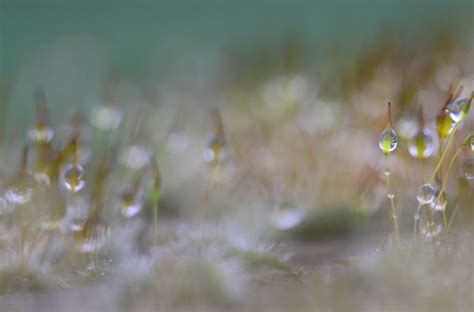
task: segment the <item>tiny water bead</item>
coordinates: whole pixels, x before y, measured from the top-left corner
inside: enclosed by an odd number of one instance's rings
[[[118,128],[122,120],[122,111],[118,108],[114,106],[110,105],[99,105],[94,108],[91,113],[90,120],[91,118],[91,124],[95,127],[102,130],[110,130]]]
[[[436,124],[436,130],[439,137],[442,138],[448,136],[453,130],[456,122],[451,118],[449,110],[445,109],[436,117],[435,126]]]
[[[461,168],[462,174],[467,180],[474,180],[474,157],[467,157],[462,160]]]
[[[133,217],[139,213],[142,209],[143,205],[143,193],[140,191],[135,191],[131,189],[126,189],[121,193],[120,198],[120,209],[121,213],[124,217],[129,218]]]
[[[384,174],[385,176],[389,176],[391,173],[390,169],[389,168],[385,168],[384,170]]]
[[[203,159],[208,162],[219,162],[224,161],[227,157],[228,152],[227,149],[227,142],[224,136],[222,135],[214,135],[209,141],[206,147],[203,152]]]
[[[27,137],[30,142],[38,144],[42,144],[49,143],[52,139],[54,135],[54,130],[50,127],[46,125],[38,125],[34,127],[27,131]]]
[[[422,159],[427,158],[433,155],[434,149],[433,137],[431,133],[426,129],[422,129],[424,130],[419,131],[415,136],[410,139],[408,150],[411,156],[415,158]]]
[[[442,234],[444,229],[443,225],[442,216],[441,212],[434,209],[432,205],[423,205],[421,211],[419,222],[419,232],[423,237],[429,241],[438,238]]]
[[[395,195],[392,191],[389,190],[387,194],[387,197],[390,199],[394,199]]]
[[[384,153],[387,154],[395,150],[398,144],[398,139],[395,131],[391,128],[386,128],[381,134],[379,138],[379,146]]]
[[[150,150],[140,145],[134,145],[127,147],[120,153],[119,158],[119,162],[123,165],[130,168],[135,169],[139,169],[145,166],[149,162],[151,154]]]
[[[80,191],[84,187],[85,183],[84,178],[84,170],[82,166],[78,164],[66,164],[62,169],[60,175],[60,184],[69,191],[73,193]]]
[[[427,204],[431,204],[433,202],[435,198],[436,192],[434,188],[431,184],[423,184],[418,188],[417,192],[416,197],[419,203],[423,205]]]

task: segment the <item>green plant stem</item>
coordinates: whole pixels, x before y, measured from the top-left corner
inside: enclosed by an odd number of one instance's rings
[[[392,197],[393,193],[391,190],[390,181],[390,174],[386,175],[387,179],[386,178],[387,186],[387,192],[391,195],[387,197],[389,197],[391,205],[392,215],[394,226],[397,241],[397,245],[400,246],[400,240],[397,217],[393,196]],[[389,171],[389,166],[388,155],[385,155],[385,169]]]
[[[456,123],[453,130],[449,136],[445,146],[442,154],[430,178],[428,183],[432,183],[443,162],[449,148],[451,144],[452,139],[458,128],[459,124],[460,123]]]

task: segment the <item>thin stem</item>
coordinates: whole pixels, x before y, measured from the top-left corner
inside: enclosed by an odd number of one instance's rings
[[[460,123],[456,123],[453,130],[449,136],[445,146],[442,154],[432,174],[428,183],[432,183],[443,162],[449,148],[451,144],[452,139],[458,128],[459,124]]]
[[[458,204],[457,204],[454,209],[448,224],[446,230],[446,234],[450,232],[449,231],[451,227],[453,221],[455,217],[457,212],[460,205]]]
[[[391,206],[393,222],[398,246],[400,245],[400,239],[398,225],[397,216],[395,208],[393,192],[392,192],[390,184],[390,175],[389,173],[386,177],[388,197],[389,197]],[[388,155],[386,155],[385,158],[385,169],[388,173],[390,171],[389,166]]]
[[[413,236],[415,236],[417,231],[417,226],[419,221],[420,215],[420,211],[422,206],[423,205],[419,204],[414,217],[414,223],[413,232]]]

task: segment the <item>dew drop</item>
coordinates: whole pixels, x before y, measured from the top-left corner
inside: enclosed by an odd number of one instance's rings
[[[430,241],[439,237],[442,233],[444,229],[443,225],[442,216],[441,212],[434,209],[432,205],[423,205],[422,208],[422,212],[420,216],[419,225],[419,232],[426,240]]]
[[[389,168],[385,168],[384,172],[385,176],[389,176],[391,173]]]
[[[25,204],[31,201],[33,193],[34,187],[36,186],[36,182],[31,177],[27,176],[20,176],[13,179],[8,185],[5,192],[4,196],[6,200],[12,204],[16,205],[16,204],[20,205]]]
[[[224,161],[227,157],[228,152],[227,147],[227,142],[224,136],[220,135],[216,135],[211,138],[208,143],[202,154],[204,160],[208,162],[220,162]]]
[[[135,192],[130,189],[126,189],[121,193],[120,200],[120,209],[121,213],[124,217],[129,218],[133,217],[138,214],[141,210],[143,205],[143,199],[142,192]]]
[[[390,190],[387,194],[387,196],[389,199],[393,199],[395,196],[396,195],[392,192]]]
[[[418,188],[417,192],[416,197],[419,203],[423,205],[432,203],[434,201],[435,197],[435,191],[434,187],[430,184],[423,184]]]
[[[444,192],[443,193],[433,204],[436,211],[442,211],[446,209],[447,204],[447,200],[445,195]]]
[[[474,157],[467,157],[463,159],[461,166],[461,170],[464,177],[468,180],[474,180]]]
[[[91,124],[95,127],[99,129],[106,130],[110,130],[118,128],[122,120],[122,111],[118,108],[114,106],[106,105],[99,105],[94,108],[91,113]]]
[[[453,130],[455,125],[455,123],[453,119],[452,119],[450,115],[449,110],[443,110],[436,118],[435,124],[436,126],[436,130],[440,138],[448,136]]]
[[[84,170],[82,166],[78,164],[66,164],[62,169],[60,175],[60,179],[61,185],[69,191],[73,193],[80,191],[84,187],[85,183],[84,178]]]
[[[381,134],[379,138],[379,146],[384,153],[387,154],[395,150],[398,144],[398,140],[397,136],[395,132],[392,128],[386,128]]]
[[[292,228],[298,225],[302,221],[305,214],[304,210],[296,208],[288,208],[277,212],[273,215],[271,221],[273,226],[281,230],[287,230]]]
[[[119,158],[119,162],[123,165],[133,169],[139,169],[145,166],[149,162],[150,158],[150,151],[146,148],[142,146],[138,145],[131,145],[133,146],[126,147],[120,154]]]
[[[411,156],[419,159],[423,159],[432,156],[434,149],[433,137],[427,129],[423,129],[423,130],[418,132],[415,136],[410,139],[409,146],[408,150]]]
[[[54,131],[52,128],[45,125],[39,125],[34,127],[27,131],[27,138],[33,143],[41,144],[48,143],[51,141],[54,135]]]
[[[470,99],[466,97],[462,97],[460,98],[456,98],[449,102],[447,108],[449,112],[451,119],[455,122],[459,122],[463,120],[466,116],[467,114],[467,110],[466,112],[465,108],[467,104],[468,106]]]

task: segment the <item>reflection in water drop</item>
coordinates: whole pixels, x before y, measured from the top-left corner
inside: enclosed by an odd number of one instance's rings
[[[423,129],[423,130],[418,132],[415,136],[410,139],[409,146],[408,150],[411,156],[420,159],[428,158],[432,155],[434,151],[434,147],[433,138],[431,134],[427,129]]]
[[[4,196],[6,200],[13,204],[17,204],[21,205],[30,202],[32,198],[34,187],[36,186],[36,182],[32,178],[28,176],[21,176],[12,180],[6,188]]]
[[[467,110],[466,112],[465,108],[467,104],[468,106],[470,99],[466,97],[462,97],[460,98],[456,98],[449,102],[447,108],[449,111],[451,119],[455,122],[459,122],[463,120],[466,116],[467,114]]]
[[[224,136],[220,135],[214,135],[209,141],[206,147],[203,152],[202,156],[205,161],[210,162],[220,162],[224,161],[227,157],[228,153],[227,148],[227,142]]]
[[[442,216],[441,212],[435,209],[432,204],[422,205],[422,210],[420,215],[419,224],[419,231],[422,236],[429,241],[438,238],[442,233],[444,228],[443,225]]]

